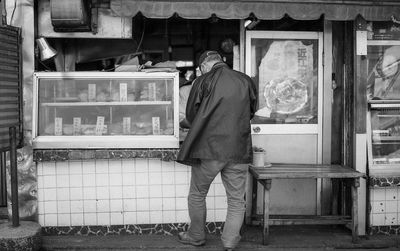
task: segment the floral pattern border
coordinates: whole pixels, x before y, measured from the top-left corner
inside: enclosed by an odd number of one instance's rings
[[[118,235],[128,234],[139,235],[176,235],[180,232],[187,231],[188,227],[188,223],[172,223],[168,224],[150,224],[128,225],[95,226],[81,226],[59,227],[42,227],[42,235],[64,235],[95,236]],[[206,231],[211,234],[221,234],[223,228],[224,222],[208,222],[206,225]]]

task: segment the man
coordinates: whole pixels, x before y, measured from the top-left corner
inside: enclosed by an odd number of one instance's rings
[[[198,78],[190,93],[186,109],[186,118],[190,125],[190,129],[186,138],[181,147],[177,161],[185,164],[192,165],[192,174],[188,202],[188,206],[191,223],[187,232],[179,233],[179,241],[183,243],[198,246],[205,244],[205,234],[206,208],[205,199],[210,186],[216,175],[220,173],[226,191],[228,202],[228,209],[223,233],[221,238],[225,250],[233,250],[240,240],[240,229],[243,222],[245,209],[244,193],[248,168],[251,158],[251,140],[250,121],[256,110],[257,97],[255,85],[247,75],[230,69],[222,60],[221,56],[215,51],[207,51],[200,55],[199,64],[202,75]]]
[[[190,126],[187,120],[186,119],[186,109],[187,103],[192,86],[194,83],[196,79],[197,76],[198,78],[201,74],[200,70],[198,68],[197,66],[196,70],[196,74],[195,76],[192,70],[191,72],[193,73],[189,75],[187,74],[189,71],[186,72],[185,75],[186,82],[183,84],[180,83],[179,92],[179,117],[180,131],[179,140],[182,141],[186,138],[187,133]]]

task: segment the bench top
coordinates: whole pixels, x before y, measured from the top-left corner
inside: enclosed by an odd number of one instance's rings
[[[274,179],[306,178],[354,178],[365,177],[365,174],[359,172],[346,166],[338,165],[307,164],[283,164],[273,163],[271,167],[258,167],[250,165],[249,169],[251,173],[257,180]]]

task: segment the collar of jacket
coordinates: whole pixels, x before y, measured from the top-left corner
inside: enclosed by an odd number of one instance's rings
[[[223,62],[218,62],[214,64],[212,68],[213,69],[219,68],[222,67],[227,66],[227,64]]]

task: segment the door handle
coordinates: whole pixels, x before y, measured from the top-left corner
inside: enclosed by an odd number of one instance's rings
[[[253,132],[255,133],[259,133],[261,130],[262,129],[258,126],[254,126],[256,127],[253,127]]]

